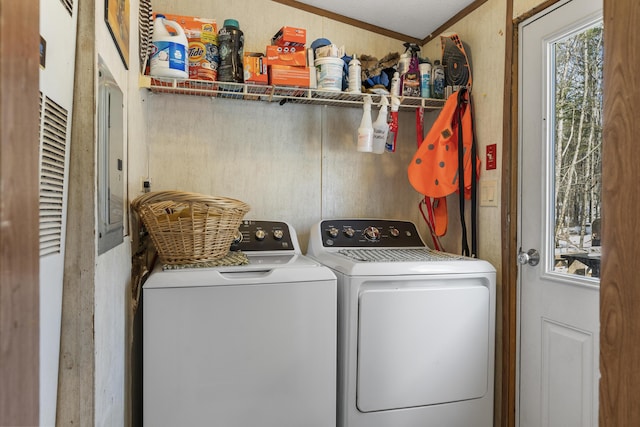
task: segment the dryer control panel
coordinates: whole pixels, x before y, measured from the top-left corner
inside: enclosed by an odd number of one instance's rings
[[[230,249],[234,251],[240,250],[245,251],[276,251],[280,250],[285,251],[291,251],[296,249],[297,239],[294,233],[287,223],[275,221],[243,220],[238,229]]]
[[[426,247],[419,234],[415,225],[409,221],[394,220],[364,219],[340,219],[338,220],[325,220],[320,223],[323,247],[374,247],[378,248],[389,247]]]

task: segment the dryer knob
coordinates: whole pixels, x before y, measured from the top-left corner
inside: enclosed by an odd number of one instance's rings
[[[351,227],[347,227],[344,231],[344,235],[349,238],[353,238],[355,234],[355,230]]]
[[[339,232],[338,228],[332,227],[328,230],[328,233],[330,237],[335,238],[338,236]]]
[[[368,227],[364,230],[364,234],[367,239],[372,241],[376,241],[379,240],[380,234],[379,230],[375,227],[371,226],[369,227]]]
[[[275,240],[280,240],[283,238],[284,234],[283,230],[277,229],[273,231],[273,236]]]
[[[258,229],[255,233],[255,238],[259,241],[260,241],[264,240],[266,236],[266,232],[264,230],[260,229]]]
[[[391,236],[394,237],[398,237],[400,235],[400,231],[396,228],[391,228],[390,231]]]

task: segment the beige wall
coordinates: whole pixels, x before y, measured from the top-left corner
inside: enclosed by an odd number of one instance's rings
[[[146,101],[148,112],[145,144],[153,190],[178,189],[239,198],[253,207],[247,218],[285,220],[294,225],[305,251],[310,226],[325,217],[377,217],[410,219],[424,226],[417,207],[420,196],[409,186],[406,169],[416,148],[414,112],[401,112],[398,151],[392,154],[377,155],[357,152],[354,137],[362,115],[362,109],[240,101],[160,94],[150,94]],[[390,52],[404,51],[402,42],[368,32],[271,2],[248,0],[233,2],[209,1],[174,2],[165,0],[154,2],[154,11],[160,12],[197,15],[216,19],[220,26],[226,18],[237,19],[245,36],[245,49],[263,52],[271,37],[283,25],[306,27],[308,44],[322,36],[354,53],[366,53],[380,58]],[[376,106],[372,113],[374,120],[378,115]]]
[[[480,181],[495,181],[499,189],[501,180],[502,122],[504,79],[505,27],[506,5],[505,0],[489,0],[470,15],[446,31],[446,33],[456,33],[469,47],[471,59],[473,84],[472,92],[475,110],[474,116],[479,155],[482,162]],[[478,207],[479,234],[478,239],[480,257],[488,260],[500,271],[501,241],[500,198],[498,195],[498,207]],[[423,52],[432,59],[441,59],[442,49],[439,37],[423,47]],[[490,144],[497,144],[497,170],[486,170],[486,146]],[[454,227],[448,234],[447,247],[459,247],[458,237],[460,228]],[[453,196],[447,201],[452,205],[449,209],[451,218],[450,224],[456,226],[457,198]]]
[[[501,171],[503,139],[503,121],[506,42],[505,38],[506,12],[506,0],[489,0],[475,11],[446,31],[446,33],[456,33],[469,46],[472,65],[474,116],[478,150],[482,165],[480,182],[495,181],[499,190],[502,177]],[[478,211],[478,249],[480,258],[486,259],[496,267],[498,275],[497,284],[497,300],[501,302],[501,234],[502,228],[500,204],[502,199],[498,194],[498,206],[479,206]],[[500,339],[502,331],[502,307],[498,302],[496,317],[496,370],[495,393],[496,406],[494,424],[501,425],[501,384],[502,344]],[[497,144],[497,170],[486,170],[486,146],[490,144]],[[438,37],[422,49],[432,59],[441,57],[442,46]],[[447,245],[457,244],[460,228],[456,226],[447,239]],[[458,211],[457,197],[448,197],[450,216]],[[457,225],[456,219],[449,222]],[[449,243],[453,238],[455,243]]]
[[[130,319],[129,306],[131,266],[131,247],[129,239],[125,237],[122,244],[101,255],[96,257],[93,312],[94,344],[94,417],[93,426],[129,425],[126,413],[130,398],[128,391],[130,369],[129,364]],[[129,60],[131,73],[126,70],[104,21],[104,2],[95,2],[95,22],[96,40],[95,53],[101,57],[128,100],[124,105],[125,122],[136,123],[136,115],[130,113],[138,110],[140,104],[137,86],[136,61],[137,49],[131,49]],[[138,0],[130,0],[131,15],[130,26],[134,29],[130,33],[132,46],[137,46],[137,20]],[[125,146],[123,151],[125,168],[128,163],[128,152],[126,141],[131,140],[138,132],[135,125],[125,126],[124,135]],[[97,83],[97,65],[93,71]],[[95,173],[86,171],[85,177]],[[134,76],[133,85],[130,77]]]
[[[540,0],[514,0],[513,15],[514,19],[519,17],[525,14],[530,11],[544,2]]]

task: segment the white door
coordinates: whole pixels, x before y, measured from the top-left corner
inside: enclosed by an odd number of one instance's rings
[[[600,189],[600,154],[602,119],[602,0],[564,1],[520,24],[519,93],[520,193],[519,222],[520,269],[519,282],[519,377],[518,420],[521,427],[537,426],[580,427],[598,425],[599,288],[599,245]]]

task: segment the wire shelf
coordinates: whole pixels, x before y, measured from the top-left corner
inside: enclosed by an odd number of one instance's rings
[[[272,102],[301,104],[322,105],[344,107],[362,107],[365,94],[326,90],[279,86],[234,83],[181,79],[158,78],[150,76],[141,76],[140,86],[147,88],[154,93],[166,93],[212,97],[217,98]],[[421,108],[429,110],[437,110],[443,107],[445,100],[439,99],[412,97],[401,97],[400,111],[409,111]],[[383,95],[370,94],[374,105],[379,103]]]

